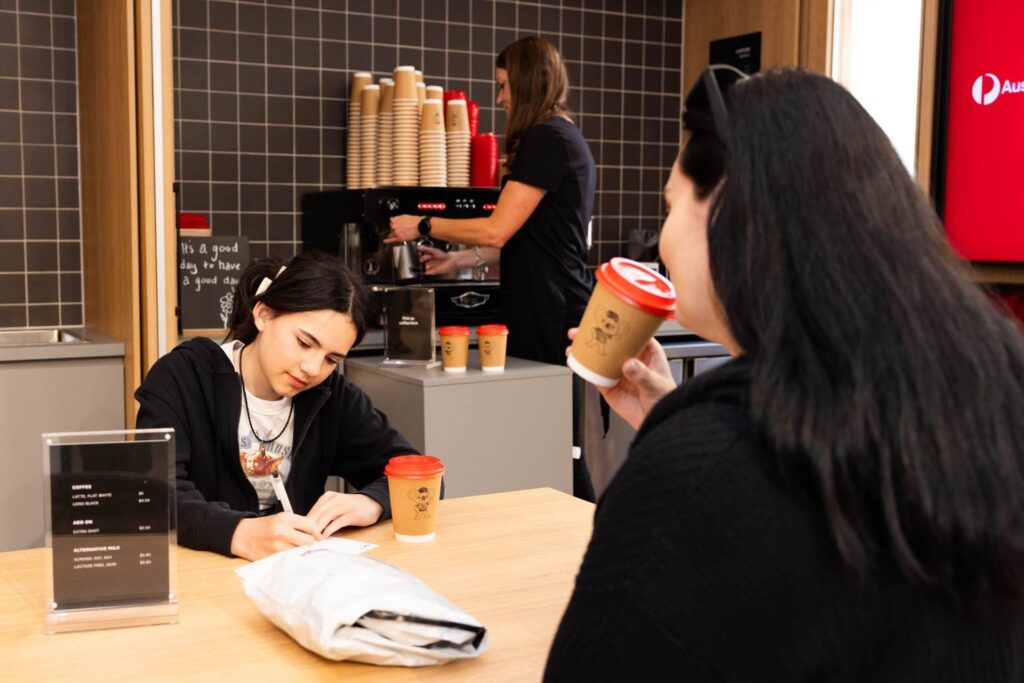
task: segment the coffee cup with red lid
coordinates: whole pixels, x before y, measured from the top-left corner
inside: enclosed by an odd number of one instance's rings
[[[573,342],[567,360],[568,366],[578,375],[600,387],[612,388],[620,381],[623,362],[639,353],[664,321],[675,316],[676,296],[674,287],[668,279],[639,262],[617,256],[602,265],[596,271],[597,281]]]
[[[438,335],[440,339],[442,364],[445,372],[458,373],[467,372],[470,332],[469,326],[448,326],[439,328]]]
[[[441,491],[441,482],[445,469],[440,459],[431,455],[412,454],[392,457],[383,470],[388,479],[393,529],[397,540],[410,543],[428,542],[435,538],[438,518],[437,514]]]
[[[507,346],[507,340],[509,333],[508,327],[503,324],[480,325],[477,329],[477,338],[481,363],[481,369],[485,372],[504,372]]]

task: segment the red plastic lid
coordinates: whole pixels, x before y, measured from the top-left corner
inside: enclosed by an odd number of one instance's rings
[[[438,334],[441,336],[470,336],[470,328],[466,326],[447,326],[438,329]]]
[[[622,257],[616,257],[598,267],[596,274],[597,279],[617,296],[633,306],[651,314],[669,318],[674,317],[676,297],[674,287],[668,279],[638,262]]]
[[[206,215],[195,213],[180,212],[178,215],[179,219],[179,227],[183,229],[198,229],[209,230],[209,225]]]
[[[509,335],[508,327],[503,324],[491,324],[477,327],[477,336],[492,335]]]
[[[427,455],[404,455],[392,457],[384,469],[385,475],[401,479],[425,479],[434,478],[444,474],[445,469],[443,464],[439,458]]]

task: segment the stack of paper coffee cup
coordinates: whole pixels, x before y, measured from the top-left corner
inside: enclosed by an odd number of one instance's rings
[[[393,184],[393,166],[392,161],[393,157],[392,136],[392,106],[394,87],[394,81],[389,78],[382,78],[380,82],[381,90],[377,127],[377,186],[389,186]]]
[[[377,138],[380,86],[375,84],[367,84],[362,88],[361,111],[360,150],[361,159],[360,164],[361,188],[371,188],[376,187],[377,165]]]
[[[443,96],[444,90],[441,86],[427,85],[425,88],[425,99],[436,99],[443,100]]]
[[[361,113],[362,91],[363,87],[372,82],[372,75],[368,72],[355,72],[352,77],[349,106],[348,129],[347,163],[346,182],[349,188],[357,188],[361,186],[362,179],[361,172],[361,153],[360,149],[361,135]]]
[[[442,101],[438,99],[425,100],[423,107],[420,132],[420,185],[431,187],[443,187],[447,185],[446,137],[444,120],[442,110]]]
[[[448,186],[453,187],[468,187],[470,183],[470,133],[466,99],[453,99],[448,102],[446,130],[447,174]]]
[[[421,82],[416,84],[416,88],[417,98],[421,107],[426,99],[426,93],[425,95],[426,86]]]
[[[399,66],[393,71],[394,88],[392,102],[392,180],[394,185],[403,186],[416,186],[419,182],[419,132],[421,124],[420,105],[418,101],[414,66]]]

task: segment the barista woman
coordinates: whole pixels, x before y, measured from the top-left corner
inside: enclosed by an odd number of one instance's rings
[[[254,261],[243,273],[235,292],[235,306],[227,343],[219,345],[205,338],[187,340],[157,361],[138,390],[138,427],[173,427],[176,433],[178,539],[185,546],[254,560],[292,546],[308,545],[346,526],[368,526],[389,514],[389,492],[383,469],[390,456],[416,452],[358,388],[336,371],[340,362],[366,332],[367,296],[364,287],[339,260],[316,251],[297,255],[286,268],[271,258]],[[327,476],[337,474],[356,489],[356,493],[324,492]],[[294,510],[283,507],[282,486]]]
[[[428,275],[479,265],[478,259],[494,259],[500,247],[502,320],[510,329],[508,355],[554,364],[564,364],[565,331],[579,323],[593,283],[586,269],[587,231],[592,213],[597,172],[590,149],[567,111],[568,78],[561,56],[551,43],[540,37],[525,37],[504,48],[496,59],[497,102],[506,111],[506,152],[510,171],[492,215],[483,218],[457,219],[403,215],[392,217],[389,242],[414,240],[426,236],[481,248],[448,253],[435,249],[421,249]]]

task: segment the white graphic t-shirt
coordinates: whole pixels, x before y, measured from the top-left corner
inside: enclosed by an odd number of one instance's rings
[[[287,397],[274,401],[260,399],[245,389],[249,416],[258,435],[265,440],[282,433],[277,439],[264,445],[264,453],[260,452],[260,442],[253,434],[246,413],[245,399],[243,397],[237,433],[240,465],[258,495],[260,510],[276,505],[277,497],[273,490],[271,479],[275,470],[285,482],[290,470],[294,430],[294,414],[289,421],[292,398]],[[236,340],[222,345],[237,372],[239,353],[245,344]]]

